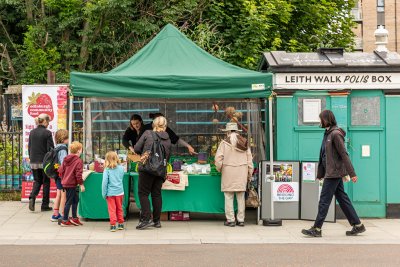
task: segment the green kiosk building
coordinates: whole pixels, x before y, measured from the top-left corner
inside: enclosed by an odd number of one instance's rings
[[[274,125],[276,146],[275,151],[275,161],[318,161],[319,153],[324,130],[319,127],[318,116],[321,110],[328,109],[332,110],[336,116],[339,126],[347,132],[346,141],[348,150],[359,178],[356,184],[346,183],[346,189],[360,216],[365,217],[400,217],[400,54],[388,52],[385,45],[387,41],[387,30],[379,29],[375,32],[378,48],[372,53],[353,52],[348,54],[341,49],[322,49],[314,53],[289,53],[280,51],[264,53],[260,66],[260,70],[274,73],[274,90],[276,94]]]

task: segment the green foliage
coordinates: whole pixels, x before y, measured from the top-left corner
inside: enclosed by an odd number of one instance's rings
[[[20,191],[12,190],[11,191],[5,192],[0,192],[0,201],[20,201],[21,199],[21,193]]]
[[[25,34],[24,42],[23,47],[23,55],[25,59],[26,64],[25,71],[22,77],[22,83],[26,84],[39,83],[45,83],[47,78],[47,70],[51,70],[58,71],[60,67],[59,61],[61,57],[57,49],[54,45],[50,46],[45,44],[48,42],[48,37],[46,33],[43,28],[29,26],[28,30]],[[38,41],[42,43],[42,45],[38,45]]]
[[[22,161],[22,153],[21,148],[18,143],[16,139],[12,142],[9,138],[17,138],[15,137],[7,137],[6,141],[1,139],[6,137],[2,136],[0,139],[0,175],[13,175],[11,174],[17,175],[21,174],[21,168],[20,164]]]
[[[44,83],[49,69],[57,72],[57,82],[68,82],[70,70],[103,72],[111,69],[125,61],[145,45],[167,22],[176,25],[200,46],[212,54],[231,63],[248,68],[256,68],[261,52],[272,50],[303,51],[313,51],[322,46],[329,47],[342,47],[351,50],[354,36],[352,29],[354,25],[350,12],[356,0],[167,0],[47,0],[0,0],[0,20],[4,27],[0,26],[0,43],[5,44],[9,52],[17,77],[16,83]],[[1,60],[0,77],[10,77],[10,72],[6,72],[9,63]],[[28,18],[28,10],[32,10],[32,19]]]

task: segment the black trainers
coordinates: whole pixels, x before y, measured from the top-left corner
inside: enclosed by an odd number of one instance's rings
[[[236,223],[234,222],[225,221],[224,224],[226,226],[231,227],[235,227]]]
[[[310,237],[322,237],[322,230],[319,230],[314,227],[311,227],[311,228],[307,230],[305,229],[302,230],[302,234],[303,234]]]
[[[153,224],[152,220],[143,220],[143,222],[142,220],[136,228],[138,230],[143,230],[148,228],[152,226]]]
[[[242,227],[244,227],[245,226],[244,222],[237,222],[237,226]]]
[[[35,198],[31,198],[30,200],[29,198],[29,210],[31,211],[35,211]]]
[[[161,224],[159,220],[158,222],[154,222],[153,225],[153,227],[157,228],[161,228]]]
[[[124,224],[118,224],[118,225],[117,229],[120,230],[124,230],[125,229]]]
[[[110,225],[110,231],[112,232],[116,232],[117,230],[116,225]]]
[[[359,226],[354,225],[351,231],[346,231],[346,236],[355,236],[366,231],[366,229],[364,225],[362,224]]]
[[[51,211],[54,210],[50,207],[41,207],[41,211],[43,212],[47,211]]]

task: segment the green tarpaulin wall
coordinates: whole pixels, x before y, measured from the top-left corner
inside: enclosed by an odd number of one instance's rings
[[[241,68],[230,64],[216,58],[204,51],[173,26],[169,24],[161,30],[159,34],[134,56],[116,68],[106,73],[86,73],[72,72],[70,82],[73,95],[81,97],[119,97],[142,98],[233,98],[262,98],[268,96],[272,87],[272,73],[262,73]]]

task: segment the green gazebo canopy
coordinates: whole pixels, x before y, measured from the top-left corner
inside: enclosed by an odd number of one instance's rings
[[[83,97],[118,97],[141,98],[251,98],[258,98],[267,97],[272,87],[272,73],[262,73],[241,68],[225,62],[212,56],[191,41],[175,27],[169,24],[162,29],[158,35],[136,54],[118,67],[106,73],[88,73],[72,72],[70,81],[73,95]]]

